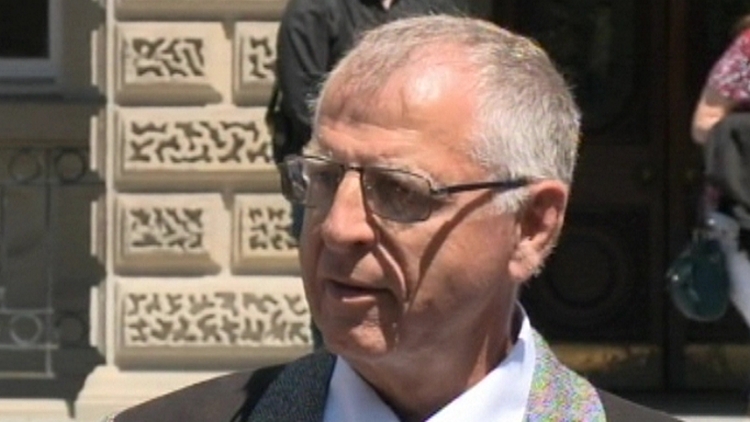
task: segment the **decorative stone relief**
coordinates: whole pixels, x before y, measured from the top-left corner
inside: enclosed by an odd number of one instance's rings
[[[115,270],[121,274],[194,274],[215,273],[219,271],[220,246],[222,239],[217,238],[221,233],[223,213],[220,195],[178,195],[174,194],[130,195],[121,194],[117,198],[115,252]]]
[[[300,281],[293,278],[269,279],[201,280],[120,280],[117,285],[118,321],[118,362],[127,366],[150,363],[160,363],[162,367],[176,361],[188,364],[211,360],[225,366],[234,361],[278,359],[307,352],[312,344],[310,328],[310,314]]]
[[[260,292],[237,292],[232,288],[210,292],[186,292],[181,288],[173,292],[149,293],[129,293],[122,297],[123,317],[123,347],[148,347],[159,346],[182,347],[215,345],[222,346],[303,346],[309,344],[308,311],[304,297],[299,294],[285,294],[278,297]]]
[[[235,101],[239,104],[255,104],[264,105],[268,103],[275,77],[274,72],[276,57],[276,41],[279,23],[275,22],[246,22],[236,24],[234,44],[235,63],[234,82],[234,93]]]
[[[278,190],[278,173],[271,157],[270,138],[264,120],[265,109],[261,107],[236,109],[186,108],[159,109],[155,108],[120,109],[118,115],[115,158],[116,162],[116,183],[120,186],[180,187],[191,186],[223,187],[229,185],[256,188],[263,190]]]
[[[121,19],[151,19],[160,18],[181,19],[212,18],[232,18],[272,20],[279,19],[288,0],[156,0],[115,0],[116,16]]]
[[[218,76],[213,70],[217,65],[217,45],[223,41],[223,33],[221,25],[217,23],[126,23],[117,25],[116,99],[121,104],[200,104],[220,101],[221,97],[219,90],[215,85],[220,83]]]
[[[234,209],[234,217],[232,269],[236,273],[249,273],[256,274],[273,273],[298,274],[297,243],[291,234],[291,205],[279,194],[241,195],[235,198]]]

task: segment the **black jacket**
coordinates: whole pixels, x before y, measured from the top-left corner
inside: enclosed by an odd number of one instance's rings
[[[323,420],[329,382],[335,362],[334,356],[323,351],[307,356],[288,365],[265,368],[254,372],[239,372],[206,381],[169,394],[129,409],[110,420],[117,422],[319,422]],[[673,422],[678,420],[665,414],[639,406],[598,389],[608,422]]]
[[[277,41],[277,78],[280,95],[280,116],[276,124],[282,124],[284,133],[284,145],[274,145],[274,159],[279,163],[287,154],[298,154],[310,138],[312,114],[311,102],[317,97],[319,87],[326,75],[346,52],[355,44],[357,38],[362,32],[398,18],[429,14],[444,13],[458,15],[467,15],[469,10],[467,0],[396,0],[386,11],[379,0],[290,0],[282,16]]]

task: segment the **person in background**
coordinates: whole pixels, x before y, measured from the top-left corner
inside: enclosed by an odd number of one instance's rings
[[[732,32],[733,40],[713,66],[707,78],[693,114],[691,133],[694,142],[703,148],[706,160],[706,171],[708,182],[705,190],[702,213],[714,230],[716,236],[721,241],[731,282],[730,296],[736,308],[750,328],[750,261],[748,257],[750,250],[750,164],[750,82],[750,13],[738,19]]]
[[[738,19],[733,29],[731,44],[714,64],[707,78],[693,114],[691,133],[694,142],[701,146],[704,152],[706,181],[700,212],[703,216],[711,234],[720,241],[730,282],[730,298],[734,306],[745,321],[746,326],[750,326],[750,19],[750,13]]]
[[[692,140],[699,145],[704,145],[708,138],[708,134],[715,124],[734,111],[750,111],[750,13],[740,18],[734,26],[732,43],[713,66],[708,76],[694,110],[691,128]]]
[[[544,51],[535,42],[481,20],[440,15],[401,19],[372,29],[336,66],[323,85],[313,121],[311,141],[301,155],[289,155],[280,166],[288,200],[306,206],[299,256],[307,302],[327,346],[289,364],[221,377],[135,407],[115,417],[115,422],[190,421],[358,422],[553,421],[665,422],[677,420],[604,392],[559,362],[518,301],[519,289],[539,271],[558,240],[566,212],[580,137],[580,114],[567,85]]]
[[[286,135],[284,144],[275,146],[274,159],[279,164],[288,154],[299,154],[311,135],[311,103],[317,95],[317,91],[325,76],[352,45],[361,32],[390,21],[404,17],[438,13],[463,15],[468,13],[467,0],[290,0],[282,16],[277,39],[277,76],[280,102],[279,106]],[[295,238],[299,236],[303,212],[302,207],[294,207],[292,233]]]

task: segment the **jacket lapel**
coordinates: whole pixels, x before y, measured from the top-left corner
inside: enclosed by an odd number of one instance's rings
[[[248,420],[254,422],[321,422],[323,419],[329,383],[336,358],[328,352],[320,351],[292,363],[285,367],[278,376],[269,386],[251,414]]]

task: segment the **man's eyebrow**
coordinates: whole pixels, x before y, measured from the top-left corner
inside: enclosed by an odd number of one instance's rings
[[[382,162],[374,162],[369,166],[392,170],[399,171],[416,175],[425,178],[428,182],[434,186],[439,186],[445,183],[438,181],[434,175],[418,167],[397,161],[386,161]]]
[[[433,185],[438,186],[444,184],[436,179],[434,175],[423,170],[395,160],[383,160],[378,158],[369,160],[361,165],[365,167],[374,167],[411,173],[418,175],[425,178]],[[329,149],[325,148],[320,145],[320,136],[313,136],[303,150],[303,154],[308,155],[312,155],[326,158],[335,161],[333,152]]]

